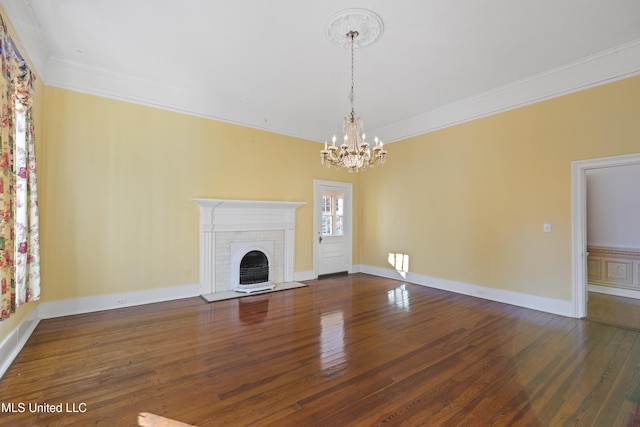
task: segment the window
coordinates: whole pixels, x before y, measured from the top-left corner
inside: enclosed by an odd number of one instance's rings
[[[344,193],[328,192],[322,192],[322,236],[344,236]]]
[[[0,55],[4,69],[0,76],[0,80],[7,96],[2,96],[0,101],[3,118],[0,135],[0,187],[2,194],[0,198],[0,286],[0,320],[8,318],[16,311],[16,307],[30,301],[38,300],[40,296],[40,273],[39,236],[34,133],[33,125],[32,98],[35,78],[15,47],[7,31],[6,26],[0,15]]]

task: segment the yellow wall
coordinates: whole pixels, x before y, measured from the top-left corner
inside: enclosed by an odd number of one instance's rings
[[[312,222],[313,178],[354,183],[354,216],[359,216],[358,175],[321,168],[319,160],[321,144],[211,120],[51,87],[46,87],[45,94],[47,112],[44,124],[47,148],[46,155],[39,161],[46,166],[41,188],[43,300],[47,301],[199,283],[199,210],[192,198],[215,198],[302,201],[309,203],[297,210],[295,272],[313,270],[313,227]],[[357,226],[354,231],[354,260],[358,260],[360,236]]]
[[[369,172],[361,187],[361,226],[362,238],[361,263],[391,269],[387,261],[389,252],[409,254],[409,271],[427,276],[566,300],[571,299],[571,161],[640,152],[640,77],[634,77],[423,135],[388,145],[388,161],[384,168]],[[553,233],[543,234],[543,223],[552,223]]]
[[[386,166],[358,175],[324,169],[318,164],[320,144],[308,141],[178,113],[40,85],[35,98],[40,200],[43,301],[48,301],[198,283],[198,209],[193,197],[303,201],[310,203],[299,209],[294,271],[311,271],[313,247],[312,224],[313,178],[354,183],[354,263],[389,268],[388,252],[408,254],[412,273],[561,299],[571,298],[571,161],[640,152],[640,77],[635,77],[387,145],[389,156]],[[1,327],[0,333],[29,313],[29,307]],[[545,221],[553,224],[552,234],[541,233]]]

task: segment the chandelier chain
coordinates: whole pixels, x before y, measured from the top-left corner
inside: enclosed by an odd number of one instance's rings
[[[351,31],[347,34],[351,37],[351,90],[350,95],[351,113],[352,117],[355,113],[354,107],[355,93],[355,85],[354,81],[355,81],[354,77],[355,73],[354,48],[354,41],[355,37],[359,35],[357,31]]]

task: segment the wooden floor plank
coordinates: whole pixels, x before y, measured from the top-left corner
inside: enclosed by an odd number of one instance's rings
[[[212,303],[196,298],[42,321],[0,382],[0,401],[4,404],[0,425],[136,425],[139,412],[151,413],[158,420],[169,419],[195,426],[293,426],[426,425],[430,426],[493,425],[559,426],[570,425],[640,425],[640,331],[596,321],[573,319],[363,274],[308,281],[309,287]],[[28,410],[37,404],[63,405],[63,413]]]

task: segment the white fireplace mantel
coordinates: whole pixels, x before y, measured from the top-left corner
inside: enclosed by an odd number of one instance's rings
[[[293,282],[294,270],[295,227],[296,209],[307,202],[269,201],[237,200],[219,199],[199,199],[193,199],[200,207],[200,286],[202,295],[216,293],[216,234],[230,231],[235,232],[266,231],[280,230],[284,232],[283,282]]]

